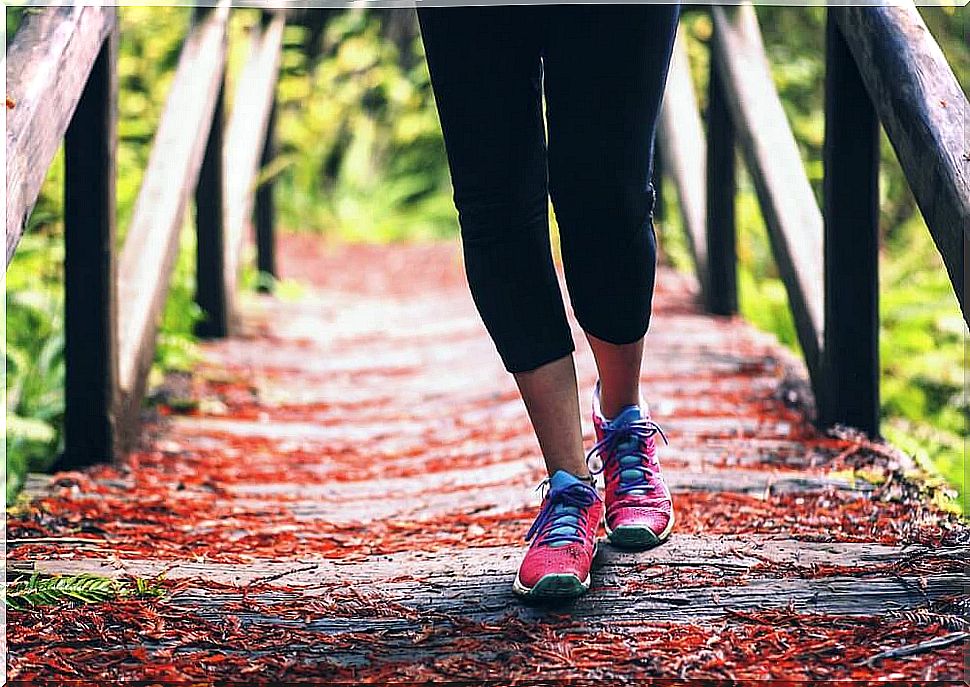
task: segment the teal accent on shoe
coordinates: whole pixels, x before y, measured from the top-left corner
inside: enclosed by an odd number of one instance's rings
[[[608,532],[608,539],[611,544],[620,548],[635,550],[643,550],[652,548],[660,544],[661,540],[647,527],[631,526],[620,526],[615,530]]]
[[[555,598],[573,598],[583,595],[587,590],[587,586],[573,574],[547,574],[529,591],[528,596],[532,598],[550,599]]]
[[[630,405],[624,407],[618,415],[611,419],[605,421],[605,429],[610,430],[614,430],[637,420],[643,419],[643,414],[639,405]]]
[[[563,470],[559,470],[548,480],[549,492],[542,510],[526,536],[526,541],[531,541],[533,537],[538,536],[544,545],[556,548],[581,540],[582,535],[580,519],[582,510],[593,502],[597,497],[595,490],[590,484]]]
[[[639,450],[640,440],[636,432],[630,432],[628,436],[615,444],[614,453],[619,470],[618,474],[620,485],[626,487],[626,493],[636,495],[644,495],[649,492],[646,488],[640,489],[633,486],[643,481],[643,456]],[[609,433],[616,432],[644,420],[643,411],[639,405],[630,405],[624,407],[616,417],[604,423],[604,432]]]

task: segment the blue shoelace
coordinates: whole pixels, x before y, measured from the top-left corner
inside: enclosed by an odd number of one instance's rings
[[[582,542],[584,535],[584,529],[581,520],[582,510],[591,506],[597,498],[596,490],[587,484],[575,483],[559,489],[550,488],[545,497],[539,514],[524,538],[529,541],[538,536],[544,545],[560,546],[573,542]],[[539,489],[549,483],[548,479],[541,482]]]
[[[648,419],[633,420],[615,429],[607,429],[602,440],[596,443],[587,455],[587,466],[595,455],[601,458],[601,467],[597,470],[590,468],[591,475],[604,472],[611,458],[616,457],[616,468],[619,472],[619,486],[616,493],[620,495],[653,490],[655,486],[648,481],[657,474],[650,465],[656,465],[642,448],[645,441],[659,434],[663,439],[665,444],[668,443],[666,435],[657,423]]]

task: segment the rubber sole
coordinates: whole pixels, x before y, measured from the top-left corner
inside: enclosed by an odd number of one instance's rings
[[[620,548],[638,550],[645,550],[658,546],[668,538],[673,528],[675,519],[672,513],[670,520],[664,530],[658,534],[644,526],[626,525],[620,526],[611,531],[604,515],[604,524],[608,539],[611,544]]]
[[[591,580],[589,573],[584,580],[580,580],[577,575],[570,573],[550,573],[545,575],[532,587],[525,586],[521,581],[517,572],[513,585],[513,590],[518,596],[534,599],[560,599],[575,598],[584,594],[589,588]],[[594,546],[592,561],[598,553],[598,546]]]
[[[582,595],[588,590],[590,583],[589,575],[585,580],[580,580],[576,575],[567,573],[560,574],[552,573],[544,576],[531,588],[523,585],[517,575],[513,585],[513,591],[520,596],[535,599],[559,599],[574,598]]]

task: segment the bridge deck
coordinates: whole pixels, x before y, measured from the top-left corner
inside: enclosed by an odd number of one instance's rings
[[[565,607],[524,606],[511,595],[510,584],[538,498],[532,488],[542,477],[538,450],[511,380],[504,374],[465,291],[455,245],[325,248],[309,239],[283,239],[281,262],[291,275],[314,282],[299,298],[253,299],[247,304],[246,336],[204,345],[204,357],[191,376],[171,376],[157,392],[160,415],[145,427],[143,447],[124,464],[34,480],[31,503],[8,518],[10,569],[97,573],[118,577],[162,577],[165,595],[59,609],[8,612],[9,678],[110,680],[424,680],[607,678],[826,678],[963,679],[967,606],[968,529],[937,510],[901,475],[906,463],[888,447],[816,433],[802,416],[802,367],[772,339],[737,319],[714,319],[697,311],[691,280],[668,270],[661,273],[644,375],[648,396],[672,443],[661,455],[674,491],[679,523],[668,545],[636,555],[602,546],[589,595]],[[576,331],[584,408],[595,376],[590,354]],[[942,637],[943,648],[916,645]],[[879,654],[906,647],[898,658]]]

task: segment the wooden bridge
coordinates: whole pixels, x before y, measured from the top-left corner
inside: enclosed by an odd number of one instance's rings
[[[7,612],[8,678],[23,683],[341,681],[547,683],[660,679],[966,680],[970,528],[938,507],[904,455],[878,440],[876,135],[880,121],[891,140],[962,304],[970,204],[963,124],[970,109],[942,55],[912,7],[829,9],[824,208],[817,207],[771,81],[752,8],[715,8],[707,127],[698,112],[681,44],[676,49],[659,137],[661,170],[675,185],[699,278],[661,269],[643,382],[672,443],[663,454],[679,517],[670,543],[641,555],[602,548],[589,595],[567,606],[526,606],[512,597],[510,584],[538,498],[530,489],[541,476],[541,460],[526,415],[482,328],[465,288],[455,243],[380,247],[327,245],[311,237],[273,235],[272,184],[253,185],[260,167],[273,157],[274,90],[284,24],[301,17],[268,11],[253,33],[240,93],[224,94],[227,5],[198,12],[184,46],[123,250],[115,253],[114,178],[117,25],[113,9],[56,8],[29,15],[8,50],[7,181],[7,264],[59,143],[65,144],[67,402],[65,472],[30,479],[27,503],[7,514],[7,576],[92,573],[120,580],[134,591],[100,603]],[[735,147],[751,173],[796,320],[804,361],[736,317],[733,208]],[[157,324],[177,248],[177,233],[194,193],[198,234],[198,301],[206,313],[204,359],[192,375],[172,375],[151,394],[154,411],[141,410]],[[309,284],[297,300],[238,292],[237,276],[251,214],[260,269]],[[577,329],[579,377],[588,394],[596,372]]]

